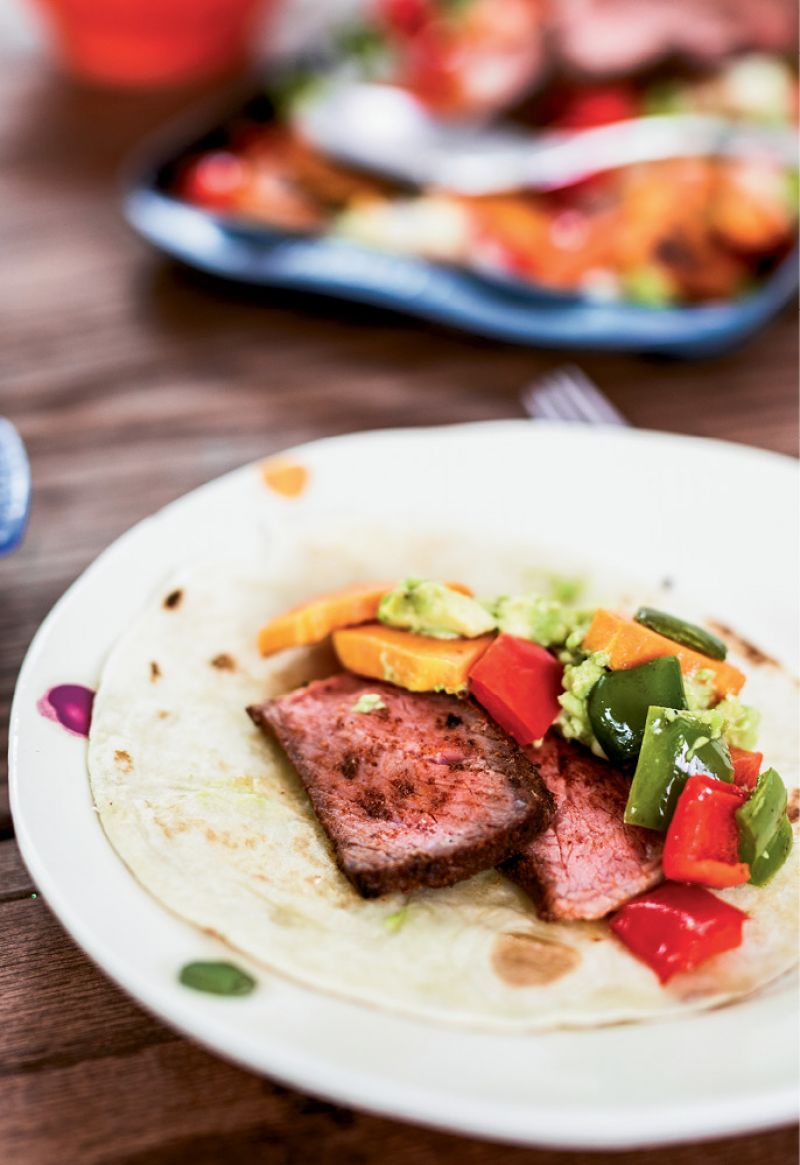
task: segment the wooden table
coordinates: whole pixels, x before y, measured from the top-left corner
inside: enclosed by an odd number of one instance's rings
[[[4,266],[0,286],[0,410],[16,423],[29,447],[34,479],[33,509],[25,547],[0,565],[0,753],[4,757],[8,711],[16,673],[33,632],[56,598],[99,551],[137,519],[211,477],[289,443],[354,429],[519,416],[518,390],[533,376],[563,359],[556,354],[502,347],[379,313],[278,294],[255,294],[221,286],[163,263],[131,236],[121,221],[114,189],[117,163],[144,132],[192,98],[192,94],[134,98],[74,90],[48,74],[37,60],[0,60],[0,236]],[[387,1162],[418,1165],[451,1160],[472,1165],[624,1160],[631,1165],[787,1165],[797,1157],[792,1130],[716,1144],[625,1155],[559,1154],[496,1146],[393,1123],[321,1102],[229,1066],[152,1020],[100,974],[64,934],[31,883],[15,849],[3,768],[0,787],[0,1161],[35,1165],[108,1162]],[[744,351],[712,362],[688,364],[612,356],[583,356],[580,361],[636,425],[721,437],[794,454],[797,442],[796,327],[789,311]]]

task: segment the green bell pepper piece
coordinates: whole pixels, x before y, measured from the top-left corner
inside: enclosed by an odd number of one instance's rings
[[[793,833],[791,824],[787,816],[784,816],[767,847],[750,866],[750,882],[758,887],[768,883],[782,866],[788,857],[793,845]]]
[[[625,823],[663,831],[667,829],[678,799],[689,776],[703,772],[726,782],[732,781],[733,767],[727,746],[721,738],[710,738],[710,730],[703,713],[694,713],[661,707],[651,707],[648,712],[643,740],[624,815]]]
[[[787,792],[782,780],[774,769],[768,769],[759,776],[756,786],[748,800],[736,813],[740,843],[739,848],[740,860],[749,863],[751,873],[750,882],[761,886],[771,879],[787,858],[793,843],[791,826],[786,815],[787,801]]]
[[[679,709],[687,709],[679,662],[675,656],[659,658],[639,666],[613,671],[602,676],[591,689],[587,702],[588,715],[595,736],[609,760],[622,764],[635,760],[641,747],[648,711],[651,706]]]
[[[634,621],[675,642],[716,660],[725,660],[727,653],[727,646],[723,641],[703,628],[671,615],[651,608],[641,607],[634,616]]]

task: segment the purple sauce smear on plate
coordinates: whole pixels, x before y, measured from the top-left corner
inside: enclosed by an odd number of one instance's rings
[[[79,684],[62,684],[52,688],[37,702],[37,710],[45,717],[59,724],[72,734],[88,738],[95,692],[91,689]]]

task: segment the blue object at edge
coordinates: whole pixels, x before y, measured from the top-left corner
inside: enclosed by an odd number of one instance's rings
[[[30,503],[31,482],[29,464],[23,443],[13,424],[0,416],[0,555],[8,553],[17,547],[21,541],[26,527]]]

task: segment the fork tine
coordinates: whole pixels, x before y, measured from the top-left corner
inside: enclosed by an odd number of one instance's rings
[[[627,421],[580,368],[570,365],[551,370],[521,392],[521,401],[528,415],[536,419],[553,420],[591,424],[628,425]]]
[[[523,402],[529,415],[540,419],[555,420],[579,420],[571,403],[562,393],[558,377],[554,375],[545,378],[540,382],[536,382],[527,392],[526,398]]]
[[[533,386],[529,394],[528,409],[529,413],[542,419],[587,423],[588,419],[580,405],[580,400],[576,401],[565,385],[565,380],[557,370]]]
[[[563,371],[565,378],[571,380],[576,392],[582,393],[588,409],[592,410],[594,414],[593,419],[599,419],[601,423],[620,424],[628,424],[623,416],[580,367],[573,365],[564,367]]]
[[[569,420],[574,418],[566,417],[560,412],[557,403],[554,403],[547,393],[542,392],[538,398],[533,403],[529,414],[536,419],[549,420]]]
[[[553,370],[535,381],[525,389],[521,395],[521,401],[527,413],[531,416],[542,416],[548,419],[575,420],[579,419],[571,403],[564,395],[561,388],[561,378],[559,370]]]
[[[582,387],[568,375],[564,374],[560,377],[558,390],[569,403],[574,411],[575,419],[587,423],[597,423],[598,419],[595,408],[591,399]]]

